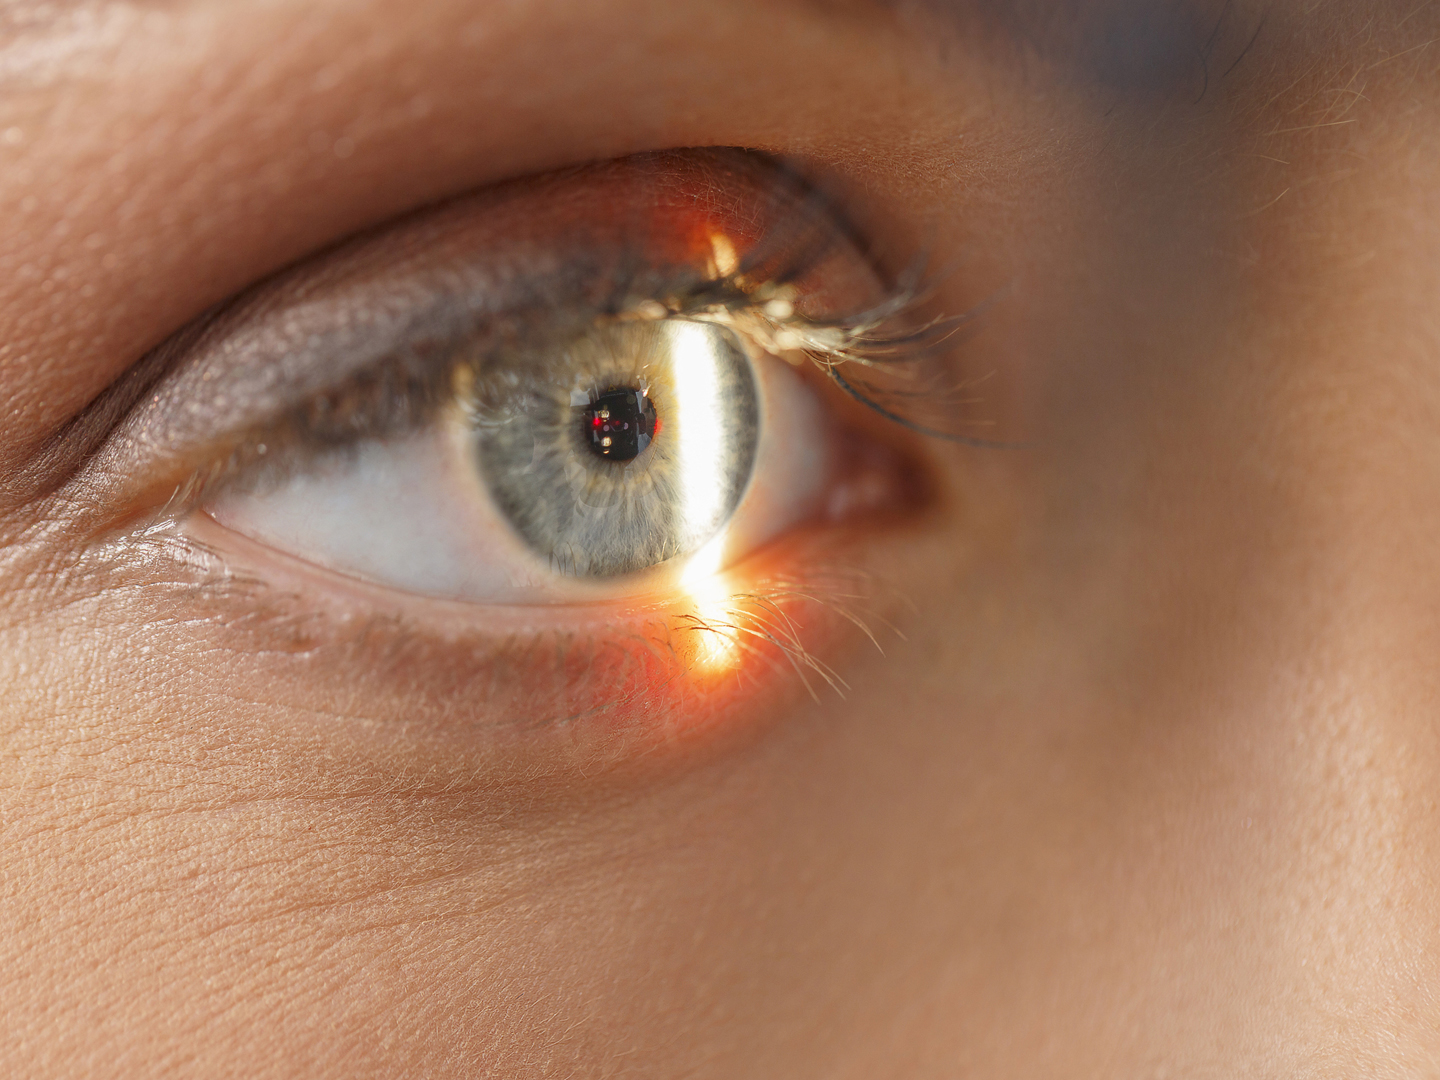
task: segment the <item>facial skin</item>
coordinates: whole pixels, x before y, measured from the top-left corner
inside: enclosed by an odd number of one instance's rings
[[[1440,122],[1436,8],[1369,1],[980,4],[534,0],[520,3],[181,0],[163,4],[12,5],[1,15],[0,492],[0,1071],[13,1076],[932,1078],[1436,1075],[1440,743],[1435,733],[1440,465]],[[985,451],[893,433],[931,486],[914,516],[836,532],[836,558],[868,575],[882,653],[821,619],[807,646],[844,676],[845,695],[685,675],[687,692],[613,714],[681,730],[658,743],[583,720],[503,739],[488,722],[501,707],[542,712],[548,668],[428,645],[416,614],[391,665],[298,631],[315,589],[212,595],[161,547],[112,545],[144,512],[83,471],[123,417],[90,405],[128,369],[212,305],[325,246],[436,201],[562,166],[693,146],[741,146],[791,158],[829,192],[894,273],[924,249],[943,268],[933,308],[986,313],[954,353],[995,433],[1022,448]]]

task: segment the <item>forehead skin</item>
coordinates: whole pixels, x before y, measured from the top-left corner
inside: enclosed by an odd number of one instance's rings
[[[800,711],[766,737],[640,790],[568,791],[557,805],[491,792],[479,778],[444,786],[398,752],[378,762],[342,740],[267,744],[256,732],[323,705],[282,696],[200,630],[134,601],[39,586],[20,544],[3,550],[0,615],[0,1069],[17,1075],[596,1076],[907,1080],[954,1076],[1407,1076],[1434,1073],[1440,906],[1434,539],[1440,528],[1440,379],[1436,365],[1440,230],[1440,6],[1335,1],[1147,3],[755,2],[218,0],[208,3],[6,6],[0,60],[0,533],[15,537],[54,508],[45,449],[119,373],[214,302],[343,236],[439,198],[550,167],[671,146],[738,145],[797,155],[831,180],[858,222],[906,253],[929,246],[957,261],[957,300],[1005,296],[977,345],[1035,453],[935,458],[954,510],[888,569],[917,604],[887,656],[857,665],[849,698]]]

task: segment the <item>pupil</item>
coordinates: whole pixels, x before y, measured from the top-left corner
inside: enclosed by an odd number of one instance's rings
[[[600,457],[621,462],[631,461],[647,448],[655,434],[658,426],[657,414],[648,396],[641,391],[630,387],[615,387],[598,394],[582,412],[583,433],[591,450]]]

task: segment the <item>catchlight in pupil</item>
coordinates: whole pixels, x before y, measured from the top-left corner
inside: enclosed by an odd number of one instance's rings
[[[601,457],[621,463],[631,461],[646,449],[658,431],[659,421],[655,407],[650,400],[648,388],[614,387],[599,394],[582,410],[582,429],[588,436],[590,449]]]

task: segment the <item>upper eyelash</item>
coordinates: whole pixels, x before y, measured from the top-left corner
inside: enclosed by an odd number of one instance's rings
[[[940,354],[949,340],[972,327],[989,307],[988,303],[955,316],[939,316],[917,323],[912,313],[933,293],[918,272],[901,281],[886,299],[868,310],[835,319],[812,320],[793,312],[778,316],[772,312],[774,303],[790,304],[783,291],[762,289],[750,294],[741,293],[740,303],[719,303],[693,311],[675,310],[677,316],[723,321],[774,355],[800,357],[821,369],[844,393],[891,422],[917,434],[980,449],[1019,449],[1025,444],[977,437],[922,424],[895,411],[878,400],[880,395],[906,396],[905,392],[880,390],[850,381],[840,370],[846,365],[895,372],[917,367]]]
[[[953,318],[927,321],[919,315],[934,283],[918,260],[877,305],[835,318],[775,317],[764,310],[773,292],[804,273],[824,251],[824,244],[799,245],[800,255],[762,267],[784,243],[763,250],[732,273],[665,281],[650,270],[637,252],[632,274],[615,274],[624,257],[610,252],[541,260],[542,269],[460,262],[452,269],[410,258],[413,247],[391,248],[422,272],[413,288],[418,304],[399,294],[393,311],[384,307],[383,274],[359,278],[358,288],[382,302],[369,339],[358,339],[353,318],[336,327],[333,346],[318,314],[306,324],[311,299],[319,313],[332,293],[323,277],[314,293],[303,263],[252,286],[201,315],[141,359],[50,442],[24,475],[11,481],[18,498],[66,500],[77,529],[81,521],[113,522],[111,498],[126,490],[134,500],[122,521],[191,509],[210,483],[236,474],[245,457],[263,456],[301,438],[306,427],[296,408],[330,396],[336,401],[395,365],[412,332],[436,344],[489,330],[487,321],[584,315],[564,324],[578,334],[595,318],[614,318],[648,299],[669,297],[676,317],[735,319],[750,340],[782,330],[802,335],[802,347],[788,355],[823,368],[837,389],[891,422],[923,436],[986,448],[1018,445],[972,436],[974,421],[948,409],[935,423],[916,415],[917,390],[967,394],[980,380],[958,381],[951,358],[959,333],[978,329],[990,301]],[[661,152],[661,188],[666,168],[700,159],[702,167],[748,175],[767,169],[788,193],[769,201],[785,213],[806,206],[831,226],[830,243],[847,242],[864,258],[871,249],[817,189],[786,163],[742,150]],[[390,421],[417,418],[437,400],[432,368],[413,355],[411,373],[424,376],[405,394],[375,394],[372,404],[391,410]],[[276,284],[299,281],[298,330],[294,330],[286,302],[275,304]],[[371,241],[395,229],[391,223],[334,245],[336,254],[352,244],[369,257]],[[612,280],[607,300],[589,286],[601,278]],[[764,215],[747,211],[739,216],[753,224]],[[760,246],[776,230],[764,224]],[[422,222],[437,208],[416,212]],[[336,347],[346,359],[325,357]]]

